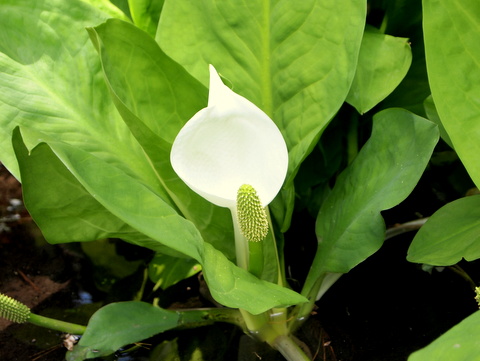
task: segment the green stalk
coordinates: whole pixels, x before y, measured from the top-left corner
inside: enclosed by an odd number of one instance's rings
[[[217,322],[223,322],[235,325],[239,327],[246,332],[247,328],[244,320],[240,311],[236,309],[224,308],[209,308],[207,309],[194,309],[178,310],[174,311],[179,315],[178,323],[177,327],[181,329],[188,328],[195,328],[210,325]]]
[[[278,251],[278,247],[277,242],[275,237],[275,233],[271,216],[268,205],[265,210],[266,210],[267,217],[269,225],[269,229],[271,233],[273,242],[274,243],[274,247],[276,251],[275,254],[276,259],[275,260],[277,266],[277,270],[278,274],[277,284],[283,287],[285,287],[287,283],[286,280],[284,269],[281,264],[282,260],[280,259]]]
[[[37,326],[48,328],[54,330],[72,334],[76,335],[80,335],[84,334],[86,330],[86,326],[75,324],[54,319],[46,317],[32,313],[30,313],[29,317],[26,321]]]
[[[248,242],[246,238],[245,238],[240,229],[238,222],[238,216],[236,208],[232,208],[231,210],[234,229],[235,243],[236,260],[237,266],[246,270],[248,269],[248,258],[249,260]]]
[[[264,241],[257,242],[248,242],[249,255],[248,266],[248,271],[252,274],[259,278],[261,278],[264,266],[264,260],[263,245]]]
[[[86,331],[86,326],[75,324],[54,319],[42,316],[32,313],[28,306],[10,297],[0,293],[0,316],[16,323],[23,323],[28,322],[38,326],[48,328],[54,330],[77,335],[81,335]]]
[[[290,336],[282,335],[277,337],[272,345],[272,347],[279,351],[285,358],[286,360],[293,361],[312,361],[296,343]]]
[[[323,281],[325,277],[324,273],[320,278],[316,279],[312,284],[306,282],[306,286],[308,283],[309,289],[304,286],[301,294],[305,296],[308,300],[308,302],[301,304],[295,306],[291,315],[291,320],[289,323],[289,328],[290,332],[293,332],[301,326],[306,320],[308,318],[314,307],[317,295],[320,290]]]

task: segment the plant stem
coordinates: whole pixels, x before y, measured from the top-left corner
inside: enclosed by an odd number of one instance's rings
[[[233,324],[239,327],[246,332],[247,330],[246,324],[241,312],[237,309],[221,308],[211,308],[207,309],[196,309],[176,310],[175,312],[179,315],[178,328],[193,328],[210,325],[216,322],[223,322]]]
[[[395,226],[386,230],[385,240],[387,240],[396,236],[403,233],[420,229],[426,222],[428,220],[428,216],[427,218],[418,219],[413,221],[411,221],[398,225]]]
[[[457,263],[456,265],[448,266],[446,267],[461,277],[469,284],[473,291],[477,290],[476,289],[476,285],[475,283],[465,270],[462,269]]]
[[[235,242],[236,260],[237,266],[246,270],[248,269],[248,260],[249,256],[248,245],[248,241],[242,233],[238,221],[238,216],[237,212],[236,207],[230,209],[232,214],[232,218],[234,229]]]
[[[281,335],[276,338],[272,345],[272,347],[279,351],[285,358],[286,360],[291,361],[312,361],[304,352],[295,342],[291,337],[285,335]]]
[[[287,284],[284,269],[281,264],[282,260],[280,259],[279,255],[277,242],[275,237],[275,233],[269,208],[268,205],[266,208],[266,212],[269,224],[271,236],[273,241],[275,251],[275,263],[276,261],[278,275],[277,280],[277,284],[283,287]],[[272,261],[271,259],[270,262]]]
[[[48,328],[54,330],[77,335],[81,335],[86,331],[86,326],[75,324],[54,319],[31,313],[27,321],[35,325],[42,327]]]

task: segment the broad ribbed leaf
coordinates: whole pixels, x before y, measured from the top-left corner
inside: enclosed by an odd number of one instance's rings
[[[423,6],[425,44],[428,75],[433,99],[442,123],[451,140],[456,151],[476,185],[480,187],[480,163],[479,159],[480,149],[480,52],[479,40],[480,36],[480,1],[457,1],[423,0]]]
[[[146,244],[149,238],[141,234],[116,217],[98,202],[78,181],[46,144],[40,144],[30,153],[24,145],[18,129],[15,129],[13,137],[13,143],[20,168],[20,172],[23,184],[23,198],[26,206],[47,241],[52,244],[90,241],[105,238],[120,238],[134,243],[139,242]],[[161,250],[156,248],[153,243],[154,249]]]
[[[181,214],[194,223],[201,233],[204,239],[226,254],[229,258],[234,259],[234,238],[230,212],[226,209],[218,207],[210,203],[191,190],[174,172],[170,163],[170,155],[171,143],[182,127],[194,113],[207,105],[207,89],[163,53],[154,40],[145,33],[128,23],[117,20],[110,20],[100,26],[88,29],[92,40],[100,56],[108,86],[116,106],[125,122],[144,150],[146,155],[158,174],[158,179],[169,194],[170,202]]]
[[[150,188],[118,168],[82,149],[51,140],[48,144],[56,155],[86,190],[103,206],[115,216],[152,241],[138,244],[155,249],[155,242],[195,259],[201,264],[212,295],[219,303],[232,308],[242,308],[253,314],[257,314],[277,306],[297,304],[307,300],[301,296],[290,290],[268,282],[262,281],[235,265],[209,243],[204,242],[199,232],[192,223],[181,216]],[[32,149],[33,155],[36,149]]]
[[[271,116],[283,133],[289,149],[289,173],[287,184],[291,182],[300,164],[310,151],[325,127],[344,101],[353,78],[365,22],[366,1],[360,0],[323,1],[319,0],[287,1],[254,0],[243,3],[219,0],[194,1],[184,0],[167,0],[164,5],[156,38],[163,50],[207,86],[208,82],[208,63],[213,64],[233,90],[250,100]]]
[[[44,1],[18,0],[5,0],[0,7],[0,126],[0,159],[15,176],[19,176],[18,167],[11,143],[11,135],[14,128],[18,125],[26,126],[56,140],[60,140],[72,145],[85,148],[130,173],[151,183],[155,181],[155,174],[143,155],[142,151],[119,116],[110,99],[101,74],[101,67],[94,49],[89,42],[84,27],[104,21],[111,14],[104,13],[82,1],[74,0],[66,2],[61,0]],[[33,138],[29,148],[36,143]]]

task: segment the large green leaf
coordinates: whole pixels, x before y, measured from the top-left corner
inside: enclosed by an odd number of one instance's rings
[[[61,243],[90,241],[105,238],[120,238],[135,243],[139,242],[146,243],[148,238],[132,228],[111,213],[96,200],[78,181],[55,155],[46,144],[40,144],[30,153],[23,144],[19,130],[15,129],[13,139],[13,143],[20,168],[20,172],[23,184],[23,196],[26,207],[48,241],[53,244]]]
[[[436,125],[403,109],[387,109],[375,115],[371,137],[348,168],[339,176],[332,191],[322,205],[317,220],[316,231],[319,242],[316,256],[306,284],[305,289],[308,293],[314,282],[325,273],[345,273],[379,249],[384,239],[385,226],[380,212],[396,205],[406,198],[416,185],[426,166],[439,137]]]
[[[19,173],[11,143],[11,132],[15,126],[22,125],[40,131],[47,137],[51,137],[79,147],[83,147],[115,164],[128,172],[153,183],[156,176],[142,153],[141,149],[119,117],[109,98],[101,74],[101,68],[94,50],[89,41],[84,27],[104,21],[109,15],[98,10],[82,1],[74,0],[67,2],[60,0],[45,1],[19,0],[4,0],[0,9],[0,124],[1,131],[0,146],[1,161],[18,177]]]
[[[478,96],[480,92],[480,48],[477,43],[480,36],[480,2],[474,1],[456,1],[424,0],[424,24],[425,44],[428,75],[433,98],[442,123],[450,138],[456,151],[476,185],[480,187],[480,164],[479,160],[480,148],[480,100]]]
[[[165,288],[199,271],[200,267],[195,268],[197,261],[188,258],[167,256],[172,251],[158,242],[154,241],[131,227],[111,213],[97,201],[78,181],[55,155],[46,144],[39,144],[31,153],[24,147],[18,128],[14,133],[13,142],[20,168],[20,172],[23,183],[23,198],[26,206],[36,223],[40,227],[45,238],[52,244],[74,242],[83,242],[107,238],[119,238],[134,244],[150,248],[160,253],[150,262],[150,270],[154,269],[156,274],[154,282]],[[109,267],[117,270],[116,274],[122,275],[129,270],[117,267],[126,266],[119,263]],[[100,257],[108,263],[108,259],[102,254],[91,254],[91,258]],[[137,266],[132,262],[130,271],[135,270]],[[162,263],[158,262],[157,256],[162,259]],[[111,258],[120,256],[112,254]],[[162,282],[158,283],[160,277]]]
[[[176,312],[163,309],[141,302],[122,302],[120,303],[112,303],[98,310],[91,318],[89,322],[85,333],[78,344],[73,351],[67,354],[67,361],[80,361],[89,358],[99,357],[109,355],[113,353],[123,346],[141,341],[154,335],[171,329],[177,327],[179,324],[180,315]]]
[[[245,325],[239,311],[225,308],[220,309],[167,310],[142,302],[120,302],[110,304],[100,309],[91,317],[86,330],[78,344],[74,347],[73,351],[67,353],[66,360],[71,361],[79,361],[89,358],[94,358],[109,355],[113,353],[123,346],[138,342],[156,334],[175,328],[190,328],[211,325],[215,322],[225,322],[237,325],[243,328]],[[212,360],[214,354],[218,354],[218,348],[223,349],[218,344],[219,339],[223,338],[222,331],[212,329],[197,340],[189,338],[190,344],[187,348],[189,352],[198,347],[200,342],[202,346],[210,344],[213,348],[213,352],[205,354],[207,360]],[[165,360],[163,352],[159,355],[155,350],[151,355],[153,360]],[[213,341],[217,342],[216,346]]]
[[[477,340],[480,333],[480,310],[473,314],[462,321],[430,344],[424,348],[411,354],[407,361],[423,361],[427,360],[444,361],[455,361],[478,360],[480,352],[480,342]]]
[[[371,109],[392,92],[399,84],[406,75],[412,60],[412,53],[407,39],[395,37],[383,34],[368,27],[363,36],[356,73],[346,101],[355,107],[359,113],[363,114]]]
[[[163,50],[205,84],[208,80],[208,63],[215,65],[227,84],[231,85],[235,91],[249,99],[270,115],[283,133],[289,149],[289,172],[287,186],[291,182],[300,164],[313,147],[322,131],[345,100],[353,78],[365,22],[366,1],[362,0],[344,0],[334,1],[312,0],[295,1],[281,0],[253,0],[241,3],[221,0],[192,1],[186,0],[166,0],[163,8],[156,38]]]
[[[82,149],[60,142],[49,140],[48,144],[57,156],[87,191],[102,205],[115,216],[151,240],[138,244],[155,249],[151,243],[158,242],[176,251],[195,259],[202,265],[206,279],[213,297],[220,303],[231,308],[242,308],[253,314],[258,314],[276,306],[296,304],[307,300],[301,296],[290,290],[268,282],[262,281],[232,263],[223,254],[208,243],[204,242],[199,232],[191,222],[182,217],[149,187],[115,166]],[[34,148],[32,154],[36,153]]]
[[[446,205],[432,215],[431,217],[419,231],[416,235],[408,251],[407,259],[412,262],[423,263],[431,265],[445,266],[458,263],[463,258],[470,261],[480,258],[480,196],[476,195],[456,200]]]
[[[172,168],[169,160],[171,144],[182,126],[197,111],[206,106],[207,89],[192,77],[181,67],[162,52],[155,41],[144,32],[130,24],[119,20],[110,20],[98,27],[88,29],[92,40],[100,55],[107,83],[115,103],[125,122],[141,145],[158,175],[159,180],[168,192],[176,208],[199,229],[204,239],[233,259],[234,255],[233,229],[230,212],[224,208],[220,208],[208,202],[190,189],[178,177]]]

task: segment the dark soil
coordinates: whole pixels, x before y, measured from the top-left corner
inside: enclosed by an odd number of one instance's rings
[[[477,309],[473,293],[467,282],[448,268],[427,273],[418,266],[404,261],[412,234],[388,240],[379,252],[340,279],[318,303],[315,312],[296,336],[309,347],[316,360],[342,361],[405,361],[411,352],[424,346]],[[21,204],[21,187],[5,169],[0,168],[0,291],[28,305],[34,312],[86,325],[89,316],[99,304],[92,303],[93,307],[87,311],[82,304],[79,291],[87,289],[92,298],[86,303],[101,301],[102,292],[95,293],[92,272],[88,263],[82,255],[70,247],[47,244]],[[64,360],[66,350],[62,345],[64,335],[28,324],[12,324],[5,320],[0,320],[0,361],[50,361]],[[189,330],[178,333],[169,332],[146,342],[151,344],[177,338],[180,346],[194,341],[203,346],[214,340],[211,350],[215,350],[217,359],[220,349],[225,360],[283,360],[279,354],[243,335],[230,325],[216,325],[199,330]],[[174,307],[192,307],[208,305],[208,300],[201,296],[199,278],[193,277],[165,294],[175,301]],[[480,281],[477,262],[461,264],[476,282]],[[148,350],[139,351],[116,359],[121,360],[148,360]],[[77,313],[72,313],[72,309],[83,309]]]

